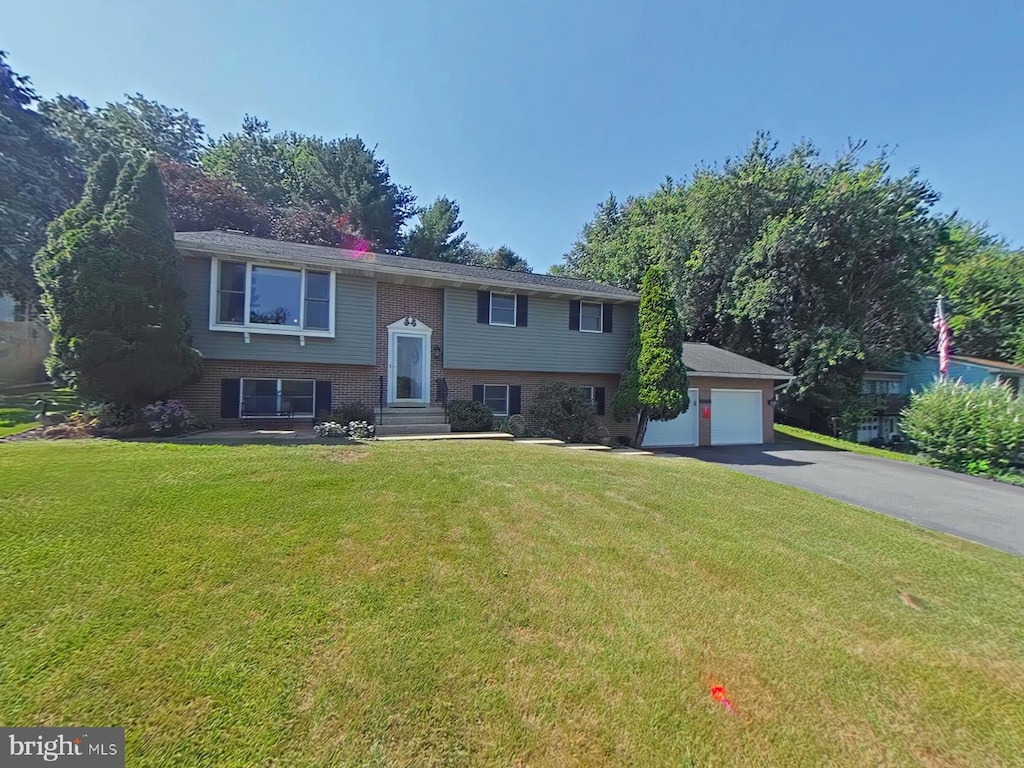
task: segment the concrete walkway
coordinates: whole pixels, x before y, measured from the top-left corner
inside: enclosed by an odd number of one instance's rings
[[[668,453],[726,466],[738,471],[796,487],[892,516],[935,530],[953,534],[1010,553],[1024,556],[1024,488],[909,463],[847,452],[787,437],[770,446],[732,446],[674,449]]]

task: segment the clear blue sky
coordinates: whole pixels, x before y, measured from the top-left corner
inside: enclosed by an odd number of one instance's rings
[[[31,77],[41,95],[74,94],[95,105],[136,91],[201,118],[211,136],[237,129],[245,112],[269,120],[272,128],[335,136],[359,134],[385,158],[396,181],[411,186],[423,204],[442,194],[458,200],[469,237],[487,247],[507,243],[541,271],[559,260],[602,198],[651,191],[668,175],[683,178],[701,161],[719,161],[742,151],[758,129],[769,129],[784,146],[806,136],[831,156],[852,138],[895,148],[894,169],[901,172],[917,165],[943,196],[940,206],[988,224],[1017,245],[1024,245],[1024,7],[1022,0],[871,0],[612,2],[448,0],[261,3],[249,1],[43,0],[4,4],[0,43],[15,70]]]

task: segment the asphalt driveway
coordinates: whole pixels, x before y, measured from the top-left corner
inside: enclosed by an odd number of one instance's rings
[[[1024,488],[1012,486],[909,463],[845,452],[790,438],[783,438],[773,445],[757,446],[731,446],[671,449],[671,453],[722,465],[748,474],[811,491],[835,499],[906,520],[931,529],[953,534],[1011,553],[1024,556]]]

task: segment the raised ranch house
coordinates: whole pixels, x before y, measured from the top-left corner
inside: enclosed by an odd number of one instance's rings
[[[378,434],[447,431],[443,402],[470,398],[487,404],[498,418],[528,413],[531,399],[541,385],[559,380],[587,389],[610,436],[632,436],[635,424],[614,421],[610,406],[622,372],[640,297],[633,292],[589,281],[268,240],[226,232],[188,232],[175,234],[183,265],[194,344],[205,356],[204,379],[176,393],[194,412],[218,422],[237,425],[240,420],[311,419],[345,403],[362,402],[382,414]],[[687,345],[683,360],[691,370],[691,411],[654,438],[656,446],[771,441],[773,379],[788,380],[787,374],[704,345]],[[732,368],[722,371],[714,356],[728,356]]]

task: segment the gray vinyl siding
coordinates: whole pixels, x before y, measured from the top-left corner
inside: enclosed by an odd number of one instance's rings
[[[624,368],[629,338],[636,313],[635,304],[614,304],[612,333],[586,333],[569,329],[570,300],[530,296],[528,306],[528,325],[524,327],[494,326],[477,322],[477,291],[446,288],[444,307],[444,367],[450,369],[510,370],[547,372],[620,373]]]
[[[187,293],[186,306],[191,318],[191,329],[195,345],[208,359],[326,363],[357,365],[374,365],[376,353],[375,320],[376,310],[376,293],[374,280],[340,274],[336,274],[335,338],[306,337],[305,346],[301,346],[299,337],[264,334],[250,331],[250,343],[246,343],[241,332],[209,331],[210,259],[187,257],[183,261],[184,282]]]

